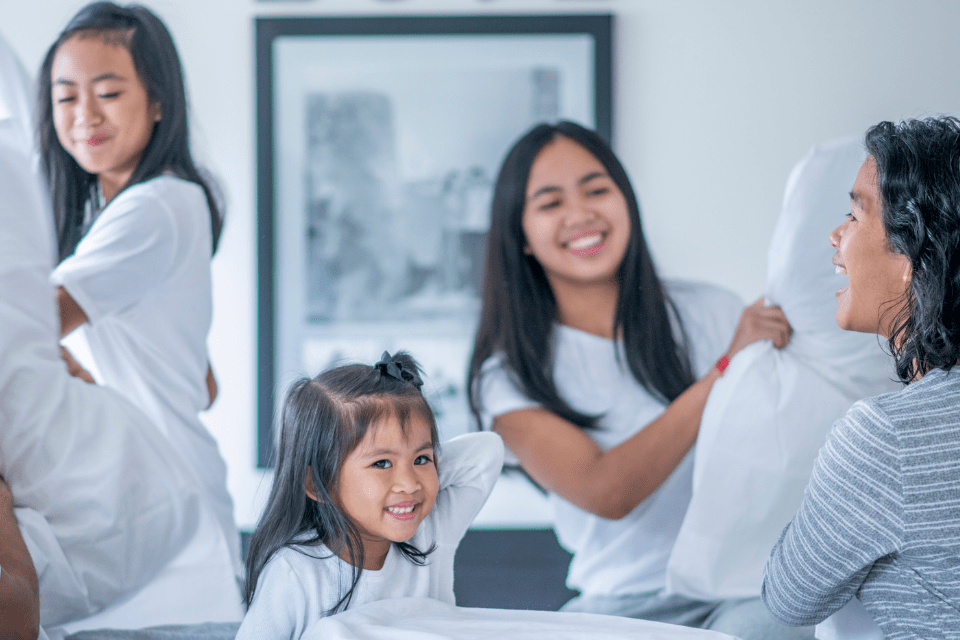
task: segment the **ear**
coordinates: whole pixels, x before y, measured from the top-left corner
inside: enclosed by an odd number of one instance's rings
[[[525,244],[523,250],[526,255],[533,255],[533,252],[531,248],[530,248],[528,244]]]
[[[308,466],[307,474],[305,481],[305,492],[308,497],[313,500],[317,502],[322,502],[322,500],[318,499],[312,480],[312,466]]]

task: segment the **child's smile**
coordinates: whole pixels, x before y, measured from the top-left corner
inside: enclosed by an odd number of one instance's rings
[[[359,529],[363,540],[365,556],[365,569],[377,570],[382,568],[391,542],[405,542],[415,534],[420,523],[432,511],[439,487],[430,427],[422,418],[412,413],[408,420],[405,433],[394,416],[370,428],[357,448],[348,455],[342,466],[338,483],[333,495],[338,507]]]

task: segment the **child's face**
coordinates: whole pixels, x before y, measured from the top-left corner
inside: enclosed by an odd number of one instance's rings
[[[358,446],[344,461],[333,497],[339,508],[361,530],[366,558],[365,569],[378,569],[382,567],[391,542],[405,542],[415,534],[419,525],[433,508],[439,487],[439,483],[429,425],[419,416],[411,414],[404,434],[396,418],[390,417],[382,423],[369,429]]]
[[[97,36],[82,37],[78,35],[69,39],[61,45],[54,58],[51,75],[54,124],[60,143],[83,169],[98,176],[106,201],[110,200],[132,175],[152,135],[154,125],[161,117],[159,105],[149,99],[146,89],[136,72],[131,55],[123,45],[110,43]]]

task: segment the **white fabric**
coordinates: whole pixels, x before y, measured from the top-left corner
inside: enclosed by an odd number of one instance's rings
[[[51,284],[64,287],[90,319],[83,331],[102,383],[116,389],[142,409],[179,449],[193,469],[219,519],[226,544],[221,556],[233,566],[236,575],[242,575],[237,528],[234,521],[232,500],[226,488],[226,467],[216,442],[197,415],[209,402],[206,378],[208,363],[206,340],[211,321],[211,238],[210,215],[204,192],[197,184],[171,176],[162,176],[131,187],[116,197],[96,218],[74,253],[53,271]]]
[[[863,606],[859,599],[854,597],[839,610],[824,621],[816,626],[815,633],[816,640],[884,640],[884,635],[872,617]]]
[[[835,274],[828,236],[850,208],[849,193],[865,155],[860,141],[846,140],[815,147],[795,168],[788,181],[782,211],[768,253],[767,301],[782,307],[795,332],[785,350],[775,350],[769,342],[749,346],[734,358],[725,376],[714,385],[703,413],[695,458],[693,496],[670,559],[667,581],[669,590],[693,598],[710,600],[759,596],[768,554],[800,505],[815,459],[832,424],[858,399],[900,389],[888,359],[875,336],[844,331],[835,324],[835,290],[847,283],[845,276]]]
[[[731,636],[716,632],[629,618],[596,614],[472,608],[462,608],[434,600],[419,598],[402,598],[375,602],[317,621],[302,636],[303,640],[538,640],[545,638],[555,640],[624,640],[733,640]]]
[[[165,437],[151,425],[147,417],[114,390],[88,385],[69,376],[57,350],[59,321],[48,279],[54,255],[49,213],[33,169],[30,148],[24,148],[21,123],[11,118],[0,120],[0,280],[0,471],[10,486],[20,527],[38,574],[40,589],[41,625],[55,638],[57,627],[113,606],[122,609],[125,599],[152,582],[197,536],[206,509],[190,469]],[[144,619],[187,623],[199,620],[181,618],[177,607],[203,595],[214,585],[183,580],[162,600],[126,613],[125,627],[138,627]],[[0,95],[6,97],[20,90],[6,77],[0,77]],[[234,588],[233,611],[239,611],[239,595]],[[10,55],[4,42],[0,38],[0,53]],[[222,600],[232,600],[228,591]]]
[[[590,513],[551,493],[549,498],[554,514],[554,526],[561,544],[573,554],[566,585],[586,595],[634,595],[664,588],[667,559],[690,499],[693,456],[691,452],[657,490],[621,520],[610,520]],[[596,429],[586,431],[604,451],[612,448],[636,433],[660,415],[665,407],[635,380],[622,359],[616,359],[616,342],[560,325],[555,332],[554,378],[560,395],[576,410],[589,414],[603,414]],[[735,295],[709,284],[665,282],[666,290],[676,306],[688,337],[694,375],[699,377],[705,374],[730,343],[744,305]],[[495,416],[536,405],[513,382],[496,355],[484,363],[479,384],[482,428],[489,429]]]
[[[503,443],[495,433],[474,433],[457,437],[443,444],[438,457],[440,488],[434,508],[409,542],[423,552],[436,542],[436,549],[429,555],[425,566],[416,566],[391,545],[384,565],[379,571],[364,570],[350,604],[351,608],[370,602],[391,598],[412,597],[432,598],[454,605],[453,579],[454,555],[459,543],[476,514],[485,502],[499,475],[503,458]],[[337,603],[352,581],[352,567],[321,545],[317,547],[284,547],[270,559],[259,578],[253,601],[237,635],[237,640],[259,640],[263,638],[300,638],[306,629]]]

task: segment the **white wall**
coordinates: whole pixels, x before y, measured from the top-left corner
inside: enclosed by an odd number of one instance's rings
[[[786,175],[812,144],[835,137],[860,134],[874,121],[960,111],[960,3],[955,0],[806,0],[799,2],[752,0],[314,0],[299,2],[234,0],[144,0],[166,21],[177,41],[186,71],[195,140],[202,161],[220,176],[229,198],[229,217],[215,265],[215,316],[210,340],[211,356],[221,384],[221,396],[206,418],[229,464],[229,480],[241,526],[252,526],[258,513],[256,499],[270,485],[255,468],[256,275],[253,16],[296,15],[612,12],[617,15],[615,57],[615,144],[641,198],[646,234],[664,274],[709,280],[729,287],[748,300],[761,294],[765,280],[766,248],[778,214]],[[1,0],[0,30],[30,69],[36,69],[47,47],[82,2],[77,0],[42,0],[42,6],[22,0]]]

